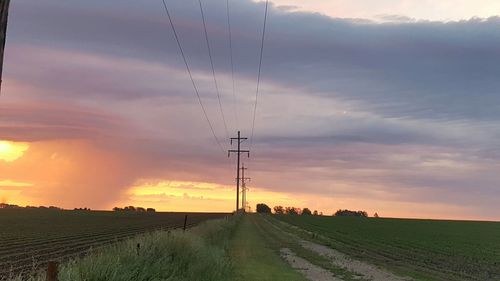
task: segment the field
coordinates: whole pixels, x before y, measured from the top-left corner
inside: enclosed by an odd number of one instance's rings
[[[219,281],[229,280],[254,281],[303,281],[307,280],[322,281],[454,281],[469,280],[500,281],[500,223],[482,222],[421,220],[343,217],[250,214],[229,216],[225,214],[188,214],[188,225],[198,224],[186,231],[172,229],[183,225],[184,213],[143,213],[28,210],[1,210],[0,217],[2,228],[0,234],[0,258],[4,274],[12,269],[16,272],[38,266],[43,269],[47,260],[60,260],[59,281],[105,280],[110,281],[162,280]],[[43,281],[45,277],[42,271],[40,275],[7,278],[8,281]]]
[[[228,214],[192,213],[138,213],[94,211],[69,211],[26,209],[0,210],[0,277],[7,276],[11,273],[17,273],[43,267],[49,260],[64,261],[70,258],[85,255],[91,250],[146,232],[161,229],[165,230],[182,227],[185,215],[188,215],[187,226],[192,226],[206,220],[223,217]]]
[[[450,221],[370,218],[305,216],[284,216],[274,216],[283,221],[300,228],[292,231],[305,233],[299,229],[308,230],[309,239],[314,236],[314,240],[356,258],[370,262],[419,280],[500,280],[500,223],[494,222]]]

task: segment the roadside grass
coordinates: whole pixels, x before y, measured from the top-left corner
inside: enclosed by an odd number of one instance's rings
[[[329,271],[339,278],[346,281],[367,281],[362,276],[332,263],[331,260],[311,250],[305,248],[300,245],[295,237],[289,234],[290,230],[284,230],[276,225],[276,223],[280,224],[282,222],[277,221],[266,215],[256,215],[256,225],[265,237],[271,241],[275,251],[278,251],[282,248],[288,248],[294,252],[298,256],[308,261],[313,264]]]
[[[181,230],[161,231],[140,235],[132,239],[114,244],[97,253],[61,265],[58,277],[59,281],[149,281],[164,280],[187,281],[219,281],[232,280],[232,264],[228,257],[227,252],[232,235],[240,220],[240,215],[226,219],[213,220],[205,222],[185,232]],[[8,281],[40,281],[45,280],[45,274],[42,272],[28,278],[20,276],[8,279]]]
[[[0,209],[0,251],[0,279],[22,273],[32,272],[46,268],[49,261],[66,262],[72,259],[91,254],[101,248],[105,248],[112,244],[129,239],[144,233],[153,231],[174,229],[183,226],[185,215],[188,216],[187,224],[191,226],[210,219],[224,218],[227,214],[219,213],[182,213],[160,212],[127,212],[103,211],[64,210],[20,208],[21,209]]]
[[[275,240],[267,237],[265,232],[261,232],[256,216],[250,214],[243,217],[238,228],[237,228],[231,243],[230,252],[230,256],[233,262],[234,270],[234,280],[257,281],[281,281],[302,281],[306,280],[302,275],[294,270],[284,261],[279,257],[279,247]]]

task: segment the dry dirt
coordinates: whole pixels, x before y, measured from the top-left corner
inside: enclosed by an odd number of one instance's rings
[[[290,238],[296,240],[301,246],[329,259],[333,265],[347,270],[352,273],[360,276],[360,279],[376,281],[411,281],[415,279],[408,277],[404,277],[398,276],[388,271],[366,262],[356,260],[338,251],[323,245],[304,240],[292,233],[286,231],[277,225],[271,224],[274,227]],[[307,279],[317,281],[327,281],[325,280],[343,281],[338,277],[334,276],[330,271],[315,265],[306,260],[296,256],[290,249],[285,248],[281,250],[282,257],[295,269],[302,273]]]
[[[343,281],[333,276],[331,272],[313,264],[306,260],[295,255],[291,250],[287,248],[283,248],[281,251],[281,255],[291,266],[293,268],[303,274],[308,280],[321,281]]]
[[[363,278],[368,279],[375,281],[410,281],[414,279],[406,277],[400,277],[393,274],[387,271],[365,262],[355,260],[346,255],[328,247],[319,244],[313,243],[309,241],[301,240],[300,243],[304,248],[311,250],[331,260],[332,263],[339,267],[344,268],[351,272],[356,273],[363,276]]]

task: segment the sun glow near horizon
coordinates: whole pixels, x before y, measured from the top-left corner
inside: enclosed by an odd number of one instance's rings
[[[235,187],[231,185],[227,185],[205,182],[188,181],[174,180],[170,181],[166,180],[138,180],[128,191],[125,198],[114,204],[121,206],[124,205],[141,205],[144,207],[152,207],[160,211],[174,211],[211,212],[230,212],[234,210],[235,206]],[[278,192],[273,192],[262,188],[254,187],[250,187],[248,205],[253,209],[257,203],[265,202],[272,206],[277,205],[302,205],[296,199],[287,194]]]
[[[23,142],[16,142],[4,140],[0,140],[0,160],[6,161],[7,162],[11,162],[15,161],[23,156],[30,146],[29,143]]]

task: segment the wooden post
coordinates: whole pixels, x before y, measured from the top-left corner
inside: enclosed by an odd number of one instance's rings
[[[56,262],[51,261],[48,263],[47,272],[47,281],[57,281],[58,275],[58,263]]]
[[[188,216],[186,214],[184,220],[183,231],[185,232],[187,224],[187,220]]]
[[[8,12],[9,8],[10,0],[0,0],[0,92],[1,90],[2,81],[3,63],[4,52],[6,37],[7,26],[8,16]]]

